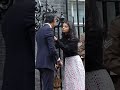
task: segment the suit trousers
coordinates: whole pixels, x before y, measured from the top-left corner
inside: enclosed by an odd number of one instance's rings
[[[41,90],[53,90],[53,85],[54,75],[54,71],[50,69],[44,68],[45,69],[41,68],[43,69],[39,69],[40,73],[40,86]]]

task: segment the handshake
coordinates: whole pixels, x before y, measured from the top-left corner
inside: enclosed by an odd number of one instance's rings
[[[63,63],[60,58],[58,58],[57,63],[56,65],[55,63],[55,68],[57,69],[63,66]]]

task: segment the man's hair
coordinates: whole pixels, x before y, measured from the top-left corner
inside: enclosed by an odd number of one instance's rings
[[[52,23],[53,22],[55,17],[56,17],[56,15],[51,13],[47,13],[45,16],[44,21],[46,23]]]

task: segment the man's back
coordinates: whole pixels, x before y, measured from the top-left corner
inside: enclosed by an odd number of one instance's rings
[[[53,37],[54,35],[52,29],[47,25],[43,26],[40,30],[38,30],[36,35],[37,47],[38,51],[37,49],[37,56],[36,61],[37,59],[36,64],[36,68],[46,68],[54,70],[55,59],[54,56],[50,55],[50,50],[51,52],[50,48],[52,48],[53,52],[55,48],[55,44],[53,40],[54,40]]]

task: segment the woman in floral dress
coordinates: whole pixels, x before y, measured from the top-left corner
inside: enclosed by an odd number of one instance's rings
[[[56,46],[58,49],[58,47],[62,49],[63,51],[63,52],[65,59],[65,71],[64,76],[65,74],[64,79],[65,83],[64,87],[65,85],[65,90],[85,90],[85,72],[84,68],[83,63],[78,53],[78,44],[79,40],[80,39],[76,38],[75,33],[75,28],[73,23],[68,21],[67,21],[63,23],[62,30],[62,39],[58,40],[55,36],[54,38],[56,42]]]

